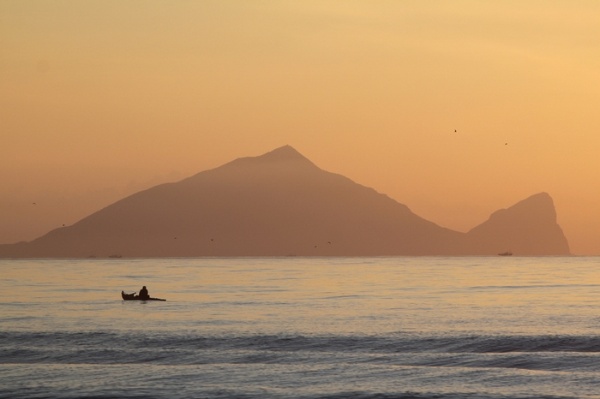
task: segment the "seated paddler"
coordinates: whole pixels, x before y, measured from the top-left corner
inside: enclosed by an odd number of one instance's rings
[[[139,298],[143,300],[146,300],[150,298],[148,291],[146,287],[147,286],[143,286],[141,290],[139,292]]]

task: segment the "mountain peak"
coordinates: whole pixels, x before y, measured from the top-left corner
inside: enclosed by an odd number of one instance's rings
[[[511,215],[514,217],[525,220],[532,220],[534,219],[556,223],[556,213],[552,197],[548,193],[542,192],[541,193],[535,194],[519,202],[507,209],[502,209],[497,211],[491,215],[492,219],[500,217],[506,217],[506,215]]]
[[[289,145],[285,145],[257,157],[255,157],[264,160],[275,160],[279,161],[284,160],[299,160],[310,161],[294,148]]]
[[[317,168],[316,165],[290,145],[284,145],[264,154],[258,156],[238,158],[225,166],[245,167],[252,166],[262,166],[273,167],[276,163],[278,168],[284,165],[295,166],[300,166],[304,167],[309,166],[312,168]]]
[[[528,203],[533,204],[544,205],[553,207],[553,200],[551,196],[547,193],[545,192],[541,192],[536,194],[535,194],[521,201],[519,204],[526,204]]]
[[[290,145],[283,145],[283,146],[276,148],[273,150],[269,152],[265,153],[265,155],[268,154],[273,154],[275,153],[293,155],[301,155],[295,148]]]

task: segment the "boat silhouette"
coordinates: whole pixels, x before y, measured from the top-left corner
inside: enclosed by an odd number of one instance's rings
[[[123,291],[122,290],[121,295],[123,300],[128,301],[132,300],[143,301],[166,301],[166,299],[156,298],[151,297],[147,298],[142,298],[135,294],[136,293],[128,294]]]

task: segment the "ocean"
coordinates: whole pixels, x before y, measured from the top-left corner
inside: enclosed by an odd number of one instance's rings
[[[0,260],[0,398],[328,398],[390,399],[395,398],[443,399],[450,398],[600,398],[600,258],[589,257],[510,257],[238,258],[106,259],[70,260]],[[122,301],[120,293],[137,291],[146,284],[151,296],[168,299],[164,302]]]

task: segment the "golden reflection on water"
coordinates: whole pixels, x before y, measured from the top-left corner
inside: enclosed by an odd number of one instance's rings
[[[600,273],[596,258],[474,258],[288,258],[60,260],[0,261],[0,315],[4,320],[0,327],[26,329],[44,324],[52,328],[78,329],[103,327],[116,329],[161,328],[203,329],[218,332],[245,329],[257,331],[304,331],[309,333],[350,331],[366,333],[439,330],[441,325],[449,331],[510,331],[518,333],[559,331],[573,333],[598,326],[598,305],[600,297]],[[132,303],[121,301],[120,291],[137,292],[143,284],[147,286],[152,297],[166,298],[167,302]]]

